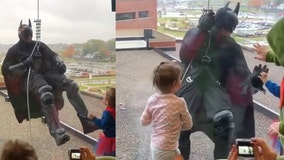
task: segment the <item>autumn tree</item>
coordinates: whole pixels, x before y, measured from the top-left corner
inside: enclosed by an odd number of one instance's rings
[[[264,4],[264,0],[248,0],[248,6],[251,7],[255,7],[257,8],[262,7],[260,6]]]
[[[73,45],[68,45],[66,49],[63,53],[63,56],[66,57],[70,58],[73,57],[74,53],[75,55],[75,49]]]

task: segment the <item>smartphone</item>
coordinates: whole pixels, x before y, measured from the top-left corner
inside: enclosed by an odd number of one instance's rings
[[[254,154],[252,144],[250,139],[236,139],[236,144],[238,151],[238,156],[247,157],[254,157]]]
[[[81,160],[81,150],[79,149],[69,149],[68,153],[69,151],[69,154],[70,160]]]

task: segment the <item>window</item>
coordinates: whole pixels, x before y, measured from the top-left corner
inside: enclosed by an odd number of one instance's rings
[[[139,18],[142,18],[149,17],[149,11],[140,11],[139,14]]]
[[[122,13],[116,14],[116,21],[120,21],[125,20],[135,19],[135,12],[132,12],[128,13]]]

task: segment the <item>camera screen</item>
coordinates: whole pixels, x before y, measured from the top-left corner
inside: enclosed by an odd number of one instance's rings
[[[79,153],[71,153],[71,156],[72,160],[80,160],[81,158],[81,154]]]
[[[81,160],[81,153],[79,149],[70,149],[69,152],[70,160]]]
[[[253,147],[251,146],[238,146],[238,149],[239,155],[246,156],[253,156],[254,152],[253,154]]]

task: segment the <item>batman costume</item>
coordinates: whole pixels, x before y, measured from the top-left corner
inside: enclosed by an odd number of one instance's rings
[[[189,131],[181,131],[179,142],[179,148],[185,160],[189,160],[190,150],[190,134],[199,131],[203,132],[215,143],[214,154],[214,159],[226,159],[228,155],[231,145],[236,138],[250,138],[255,136],[255,129],[254,114],[252,94],[258,91],[254,87],[253,89],[250,78],[258,73],[251,74],[241,48],[230,35],[234,30],[238,23],[239,2],[236,6],[234,11],[228,7],[229,1],[225,6],[217,10],[216,14],[211,10],[206,10],[200,18],[198,28],[191,29],[185,34],[180,51],[180,59],[185,69],[183,77],[182,87],[176,94],[182,97],[186,100],[188,107],[193,119],[193,128]],[[260,70],[265,70],[267,66],[256,68]]]
[[[64,100],[62,95],[62,91],[66,91],[68,99],[75,109],[82,125],[84,133],[89,133],[98,129],[92,121],[87,119],[88,111],[79,93],[79,86],[72,80],[67,78],[64,74],[66,70],[65,64],[59,59],[58,54],[54,52],[43,42],[37,42],[32,40],[33,33],[30,19],[29,21],[29,25],[20,23],[18,30],[19,41],[9,49],[3,63],[1,68],[10,101],[14,109],[15,115],[20,124],[24,119],[45,117],[51,136],[53,136],[57,145],[61,145],[70,140],[70,137],[60,125],[58,114],[58,110],[62,109],[64,104]],[[28,95],[30,110],[30,117],[28,113],[27,94]],[[31,68],[29,73],[29,67]]]

